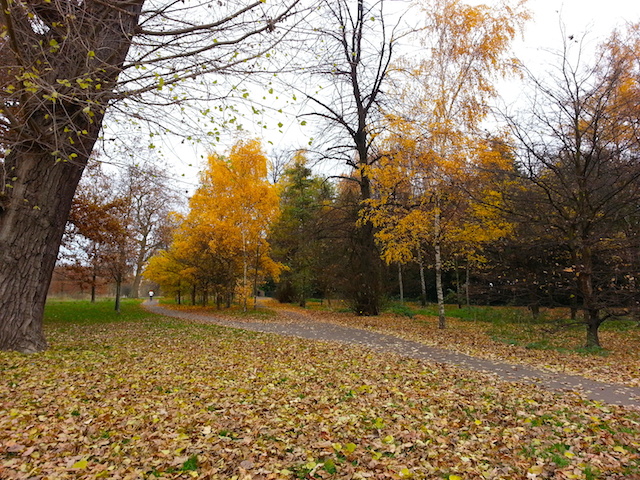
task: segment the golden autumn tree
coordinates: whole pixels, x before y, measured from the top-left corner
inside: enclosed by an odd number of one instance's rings
[[[421,58],[416,61],[407,57],[399,67],[407,76],[398,113],[388,115],[387,158],[373,171],[380,193],[379,197],[371,201],[367,216],[379,227],[378,240],[384,245],[386,261],[402,262],[421,254],[421,244],[429,242],[433,249],[439,310],[439,327],[445,328],[444,297],[442,282],[442,247],[454,233],[453,224],[459,230],[462,224],[463,212],[469,213],[468,186],[477,183],[476,167],[490,157],[479,130],[489,111],[487,102],[496,95],[495,79],[510,72],[515,61],[507,56],[512,41],[527,16],[520,1],[514,8],[505,4],[495,7],[466,5],[456,0],[439,0],[420,2],[425,21],[421,31]],[[397,202],[397,196],[405,196],[405,202]]]
[[[245,309],[248,298],[263,275],[279,275],[280,266],[271,259],[269,245],[266,238],[268,227],[278,213],[278,197],[275,187],[267,181],[267,159],[256,139],[237,142],[226,157],[215,154],[209,155],[206,169],[201,174],[201,185],[190,200],[190,211],[181,224],[169,249],[171,260],[156,260],[172,266],[174,259],[184,266],[183,274],[191,280],[193,285],[200,289],[204,303],[209,293],[214,295],[219,306],[223,298],[228,304],[232,294],[237,294]]]

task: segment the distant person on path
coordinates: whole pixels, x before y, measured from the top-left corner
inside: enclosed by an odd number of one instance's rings
[[[152,302],[153,300],[154,293],[151,289],[151,291],[149,291],[149,301]]]

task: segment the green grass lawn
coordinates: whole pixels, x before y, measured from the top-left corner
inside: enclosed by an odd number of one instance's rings
[[[0,351],[0,479],[112,479],[296,479],[518,479],[631,479],[640,474],[640,417],[637,412],[581,400],[576,394],[556,395],[531,386],[501,383],[489,377],[440,364],[431,364],[362,349],[179,321],[149,314],[135,302],[125,302],[121,315],[111,314],[108,303],[52,302],[47,308],[46,330],[52,348],[35,356]]]

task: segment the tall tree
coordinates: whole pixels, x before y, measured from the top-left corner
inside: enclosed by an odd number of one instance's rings
[[[470,6],[456,0],[420,1],[425,25],[419,32],[423,48],[418,59],[407,58],[399,64],[407,75],[405,85],[400,92],[401,103],[397,106],[397,114],[386,116],[391,134],[386,137],[397,152],[390,152],[376,174],[384,194],[369,203],[374,210],[399,194],[412,198],[400,209],[388,208],[366,213],[376,223],[392,226],[391,231],[380,232],[379,238],[389,246],[391,241],[395,248],[387,249],[399,262],[407,258],[427,240],[433,246],[440,329],[445,327],[444,297],[442,277],[443,263],[443,248],[454,224],[461,221],[461,211],[468,207],[465,191],[474,183],[473,176],[482,170],[477,167],[492,157],[479,130],[489,111],[487,102],[497,94],[494,84],[496,78],[509,72],[514,61],[508,56],[510,44],[528,14],[520,8],[514,9],[506,5],[491,8],[484,5]],[[401,243],[394,239],[395,235],[408,236],[415,238],[404,251],[396,249]]]
[[[345,177],[358,184],[361,202],[372,197],[369,167],[377,162],[379,158],[374,146],[380,119],[381,105],[389,78],[391,61],[395,53],[395,47],[401,39],[401,34],[389,25],[389,17],[384,0],[373,1],[323,0],[320,4],[317,17],[313,17],[312,36],[308,44],[315,48],[308,54],[317,60],[318,66],[306,69],[310,76],[309,82],[329,83],[315,93],[300,91],[306,98],[313,112],[309,114],[321,120],[326,127],[324,156],[341,162],[356,173]],[[362,221],[354,231],[353,246],[350,250],[349,259],[351,276],[349,296],[355,313],[365,315],[374,315],[380,313],[382,294],[381,264],[374,238],[374,227],[369,221]],[[362,206],[357,203],[353,217],[354,223]]]
[[[637,236],[627,227],[637,223],[640,201],[640,153],[638,111],[640,96],[638,54],[640,45],[637,26],[631,26],[625,34],[617,32],[601,46],[593,63],[585,66],[583,44],[567,38],[553,71],[545,73],[544,78],[528,77],[533,88],[532,102],[524,119],[509,118],[512,130],[519,143],[522,179],[531,194],[513,207],[525,220],[539,224],[554,232],[558,241],[565,245],[570,254],[571,263],[565,267],[573,273],[577,285],[586,328],[586,346],[600,347],[599,326],[618,311],[634,306],[633,295],[628,294],[636,289],[632,262],[621,261],[636,244]],[[618,295],[626,291],[626,298]]]
[[[173,283],[173,277],[159,268],[164,265],[174,271],[176,261],[184,265],[184,270],[194,281],[193,286],[202,289],[204,303],[209,292],[216,296],[219,304],[222,298],[227,304],[235,291],[245,308],[259,277],[269,275],[277,276],[281,267],[270,258],[270,246],[266,238],[269,225],[278,213],[278,198],[275,186],[267,182],[267,159],[258,141],[239,141],[231,150],[227,158],[212,153],[208,158],[207,168],[201,173],[201,185],[190,200],[190,211],[181,223],[167,252],[159,254],[165,259],[153,261],[151,271],[161,275],[150,277],[164,286],[162,275]]]
[[[122,221],[123,202],[116,196],[111,179],[104,171],[101,164],[97,162],[90,162],[82,182],[76,192],[64,236],[61,263],[71,263],[77,270],[86,272],[86,282],[90,285],[91,295],[91,302],[95,301],[96,289],[109,275],[106,265],[107,261],[107,246],[112,232],[123,232]]]
[[[249,66],[252,60],[276,45],[283,39],[278,27],[293,14],[297,0],[268,5],[259,0],[212,4],[131,0],[100,1],[96,0],[69,1],[1,0],[2,74],[0,118],[0,144],[4,150],[0,196],[0,310],[0,348],[29,352],[44,350],[47,345],[41,325],[46,294],[75,190],[101,129],[106,113],[121,101],[124,110],[137,101],[147,104],[174,105],[195,97],[205,98],[211,83],[203,82],[205,92],[179,90],[186,81],[211,73],[240,71]],[[162,123],[160,115],[148,121]]]
[[[169,236],[173,228],[171,212],[178,206],[179,200],[174,189],[169,183],[169,179],[160,166],[151,161],[140,164],[127,166],[122,176],[120,189],[123,197],[127,199],[131,222],[130,234],[133,242],[134,256],[133,262],[134,276],[130,294],[134,298],[138,298],[142,273],[147,262],[154,253],[161,248],[166,248],[170,240]]]
[[[270,239],[273,245],[274,257],[287,267],[280,279],[277,295],[281,301],[298,301],[301,306],[305,306],[306,300],[316,287],[319,270],[327,260],[321,254],[322,244],[327,232],[323,231],[323,217],[327,214],[333,194],[331,186],[326,180],[313,175],[301,151],[293,158],[293,165],[285,171],[280,183],[280,215],[270,230]]]

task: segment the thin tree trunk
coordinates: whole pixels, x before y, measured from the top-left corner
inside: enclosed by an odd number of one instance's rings
[[[122,281],[120,277],[119,276],[116,280],[115,302],[115,311],[118,313],[122,312],[121,311],[121,287]]]
[[[418,259],[420,276],[421,288],[421,306],[425,308],[427,301],[426,282],[425,280],[424,263],[420,247],[418,250]]]
[[[458,308],[461,309],[462,307],[462,295],[460,281],[460,276],[459,269],[458,258],[457,255],[454,259],[455,266],[456,280],[456,296]]]
[[[404,305],[404,294],[403,283],[402,268],[402,264],[398,263],[398,279],[399,285],[400,299],[400,303]]]
[[[470,306],[470,262],[468,258],[467,260],[466,269],[465,287],[466,301],[466,305],[468,309]]]
[[[441,241],[441,220],[439,208],[437,204],[434,219],[434,239],[436,284],[438,307],[438,326],[441,330],[446,328],[446,322],[444,300],[442,276]]]
[[[96,299],[96,288],[97,276],[94,267],[92,274],[91,293],[91,303],[95,303]]]
[[[303,308],[306,308],[306,276],[303,270],[302,278],[302,282],[300,294],[299,299],[299,306]]]
[[[257,308],[257,299],[258,293],[257,288],[257,284],[259,268],[259,256],[260,244],[258,241],[256,248],[256,256],[254,276],[254,280],[253,291],[254,295],[253,302],[253,309],[256,310]]]

